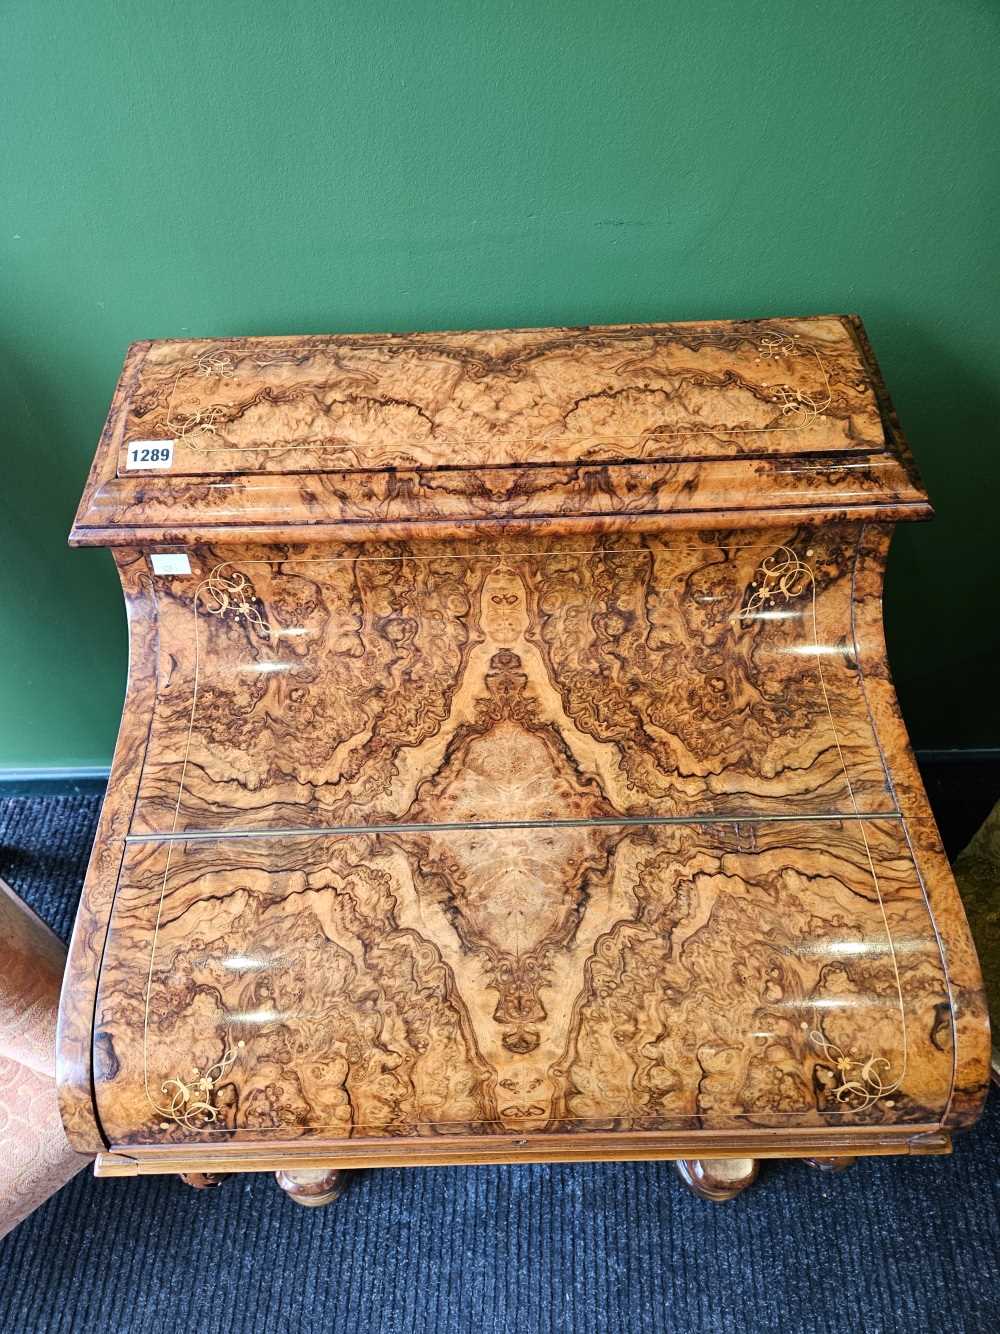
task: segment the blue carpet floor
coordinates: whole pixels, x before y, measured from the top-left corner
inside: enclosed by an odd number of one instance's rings
[[[756,1187],[734,1202],[712,1206],[689,1195],[667,1164],[608,1164],[362,1172],[347,1194],[332,1207],[309,1212],[286,1199],[269,1176],[237,1177],[216,1191],[196,1193],[172,1178],[96,1181],[86,1171],[0,1244],[0,1330],[5,1334],[169,1331],[366,1334],[655,1334],[716,1331],[732,1334],[900,1334],[912,1331],[969,1334],[1000,1330],[1000,1101],[994,1096],[978,1128],[958,1140],[951,1159],[870,1159],[833,1178],[792,1162],[765,1165]],[[0,799],[0,872],[62,936],[68,935],[96,819],[98,794]]]

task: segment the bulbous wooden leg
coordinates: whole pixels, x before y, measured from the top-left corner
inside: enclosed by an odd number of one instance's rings
[[[295,1202],[307,1207],[318,1207],[332,1202],[342,1194],[348,1183],[349,1174],[346,1170],[328,1169],[304,1169],[292,1171],[280,1170],[275,1173],[278,1184]]]
[[[192,1188],[200,1190],[214,1188],[221,1185],[228,1174],[191,1172],[178,1174],[182,1182]]]
[[[752,1158],[731,1159],[676,1160],[675,1166],[680,1177],[691,1190],[702,1198],[717,1202],[733,1199],[755,1181],[758,1173],[758,1162]]]
[[[844,1156],[840,1157],[822,1157],[808,1158],[803,1160],[809,1165],[821,1171],[828,1172],[837,1172],[842,1171],[854,1165],[857,1161],[856,1157]]]

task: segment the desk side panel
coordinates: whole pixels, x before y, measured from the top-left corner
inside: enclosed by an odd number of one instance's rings
[[[125,599],[129,631],[129,663],[127,688],[111,772],[69,948],[61,995],[57,1036],[57,1079],[60,1110],[69,1141],[78,1152],[97,1153],[106,1146],[95,1115],[92,1084],[92,1027],[98,979],[118,875],[135,804],[156,696],[157,660],[157,624],[155,594],[145,555],[137,550],[120,549],[114,553]]]
[[[967,1128],[977,1120],[984,1104],[990,1076],[990,1026],[980,966],[965,913],[916,764],[891,677],[884,637],[882,595],[886,560],[893,530],[887,525],[870,524],[863,529],[854,584],[854,626],[856,651],[874,724],[912,852],[939,938],[948,976],[955,1062],[953,1093],[942,1124],[951,1129]]]

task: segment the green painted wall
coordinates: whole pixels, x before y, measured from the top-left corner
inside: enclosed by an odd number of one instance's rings
[[[901,533],[893,553],[888,594],[890,643],[902,702],[918,746],[1000,744],[995,678],[1000,654],[992,527],[998,475],[1000,203],[1000,8],[988,0],[951,3],[668,0],[419,0],[415,3],[235,0],[60,4],[47,0],[3,0],[0,83],[6,163],[0,201],[4,553],[0,637],[0,766],[100,764],[111,756],[126,663],[118,586],[107,553],[67,551],[65,538],[127,342],[142,337],[649,320],[859,310],[866,320],[940,515]]]

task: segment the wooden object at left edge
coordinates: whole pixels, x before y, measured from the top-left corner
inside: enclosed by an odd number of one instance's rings
[[[991,1051],[977,959],[896,705],[882,638],[881,592],[893,524],[932,513],[856,316],[512,331],[140,342],[130,348],[70,540],[114,549],[130,621],[130,673],[118,745],[70,951],[59,1022],[59,1087],[67,1134],[103,1175],[176,1172],[203,1186],[234,1172],[273,1170],[294,1199],[320,1204],[340,1193],[345,1170],[380,1166],[614,1159],[677,1159],[686,1182],[709,1199],[729,1198],[753,1179],[760,1158],[797,1156],[831,1168],[869,1154],[943,1153],[983,1105]]]

